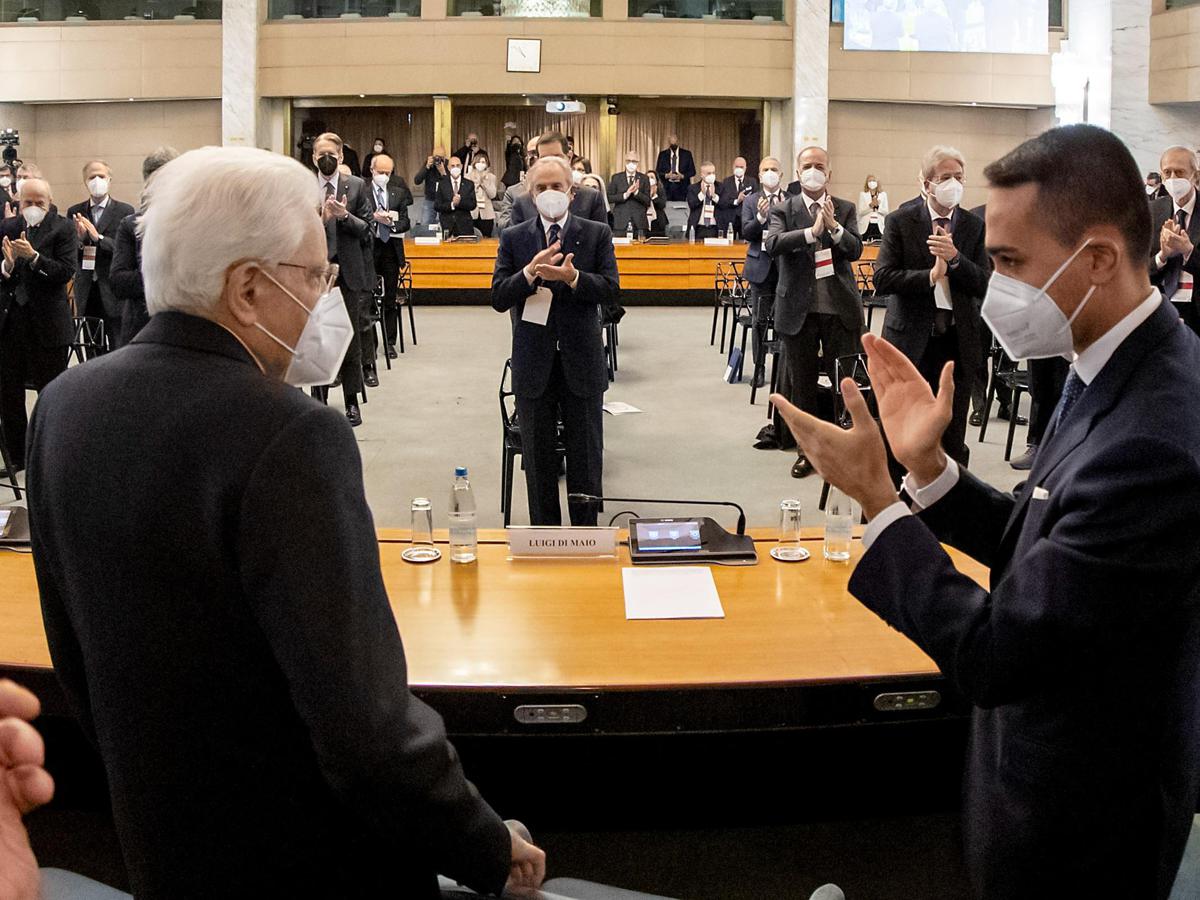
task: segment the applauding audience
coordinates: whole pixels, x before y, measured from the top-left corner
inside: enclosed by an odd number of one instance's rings
[[[83,170],[83,181],[91,198],[68,209],[67,217],[75,226],[80,245],[74,284],[74,299],[76,315],[102,318],[105,324],[105,335],[108,347],[115,350],[121,344],[123,304],[111,288],[110,273],[116,238],[123,218],[134,213],[132,205],[115,200],[109,195],[112,173],[107,163],[98,160],[87,163]]]

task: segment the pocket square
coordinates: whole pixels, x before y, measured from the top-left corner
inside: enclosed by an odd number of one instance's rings
[[[1031,498],[1033,500],[1048,500],[1050,495],[1048,491],[1044,488],[1039,486],[1038,487],[1034,487]]]

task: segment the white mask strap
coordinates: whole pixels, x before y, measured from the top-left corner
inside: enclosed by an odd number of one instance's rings
[[[1083,244],[1067,258],[1053,274],[1041,289],[1044,294],[1047,290],[1075,260],[1090,243],[1092,238],[1088,237]]]
[[[266,277],[306,312],[311,319],[312,312],[287,288],[283,285],[268,272],[264,269],[261,270]],[[256,321],[254,324],[256,328],[265,334],[278,345],[294,356],[296,355],[296,350],[283,341]]]

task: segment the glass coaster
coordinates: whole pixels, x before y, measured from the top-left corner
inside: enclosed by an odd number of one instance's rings
[[[810,554],[808,550],[802,547],[797,548],[793,547],[775,546],[770,551],[771,557],[782,562],[799,562],[804,561],[810,558]]]
[[[402,553],[402,559],[407,562],[417,564],[421,564],[435,562],[441,558],[441,551],[435,547],[427,545],[416,545],[405,549]]]

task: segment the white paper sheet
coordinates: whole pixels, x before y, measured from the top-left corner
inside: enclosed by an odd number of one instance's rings
[[[641,413],[642,410],[627,403],[619,401],[610,401],[603,404],[603,411],[612,415],[620,415],[636,413]]]
[[[702,566],[672,567],[659,568],[623,568],[622,574],[627,619],[673,619],[724,618],[724,613],[710,568]]]
[[[549,288],[543,286],[538,288],[533,294],[526,298],[522,314],[522,320],[534,324],[545,326],[548,320],[553,296]]]

